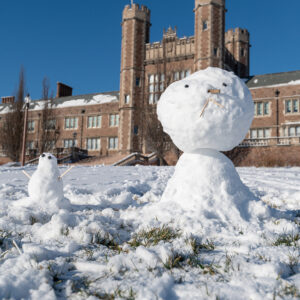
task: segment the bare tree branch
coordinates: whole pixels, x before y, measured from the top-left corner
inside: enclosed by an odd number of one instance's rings
[[[18,88],[15,97],[15,101],[9,105],[9,112],[4,115],[0,129],[0,142],[4,151],[9,158],[14,161],[19,161],[21,151],[23,131],[23,111],[25,88],[25,82],[24,69],[25,68],[21,67],[19,77]]]

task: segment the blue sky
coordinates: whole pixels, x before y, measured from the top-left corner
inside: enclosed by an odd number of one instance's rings
[[[61,81],[73,87],[73,94],[79,94],[118,90],[119,84],[121,37],[121,17],[123,8],[131,0],[115,0],[111,1],[93,0],[0,0],[0,96],[7,96],[13,94],[17,86],[19,70],[22,64],[25,69],[27,90],[35,100],[41,97],[42,81],[45,75],[50,79],[51,87],[55,91],[56,82]],[[226,29],[238,27],[246,28],[250,31],[251,47],[251,59],[250,74],[259,74],[300,70],[300,19],[299,15],[300,7],[300,0],[227,0]],[[147,5],[151,10],[151,41],[161,40],[163,27],[177,26],[179,36],[189,36],[194,34],[194,0],[142,0],[133,2]]]

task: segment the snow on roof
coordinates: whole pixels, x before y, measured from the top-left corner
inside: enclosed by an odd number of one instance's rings
[[[300,69],[299,71],[285,72],[269,74],[259,75],[254,76],[248,80],[246,84],[247,84],[248,88],[252,89],[265,87],[263,88],[278,86],[296,85],[300,85]]]
[[[61,108],[74,107],[92,105],[102,104],[115,102],[119,102],[119,92],[108,92],[106,93],[89,94],[81,95],[56,98],[55,97],[53,108]],[[33,100],[30,105],[30,110],[42,110],[46,103],[50,100]],[[11,106],[8,104],[0,104],[0,114],[4,114],[9,112]]]

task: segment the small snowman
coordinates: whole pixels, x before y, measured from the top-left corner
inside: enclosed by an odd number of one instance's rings
[[[168,87],[162,95],[157,106],[158,117],[163,126],[165,132],[169,134],[176,146],[184,152],[177,163],[174,175],[169,181],[162,197],[162,202],[168,201],[177,205],[202,219],[213,219],[221,224],[232,223],[236,224],[249,219],[250,214],[249,201],[256,198],[241,181],[232,162],[219,151],[228,151],[235,147],[244,139],[253,119],[254,107],[252,97],[249,90],[242,80],[232,73],[218,68],[211,67],[194,73],[185,79],[175,82]]]
[[[59,209],[66,209],[70,207],[70,201],[64,198],[62,176],[59,171],[57,164],[57,158],[50,153],[42,153],[39,158],[39,163],[37,169],[30,178],[28,186],[28,190],[31,201],[35,202],[51,211]]]

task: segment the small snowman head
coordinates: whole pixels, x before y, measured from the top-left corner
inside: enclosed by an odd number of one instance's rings
[[[57,161],[56,157],[50,153],[44,153],[40,155],[39,159],[38,170],[44,172],[46,173],[44,174],[51,174],[56,173],[58,172]]]
[[[157,111],[158,117],[163,126],[165,132],[169,134],[176,146],[184,152],[195,153],[204,148],[213,149],[220,151],[226,151],[230,150],[236,146],[244,139],[253,119],[254,111],[254,105],[250,91],[241,79],[232,73],[218,68],[213,68],[209,68],[196,72],[184,79],[173,83],[165,90],[160,99],[157,106]]]

